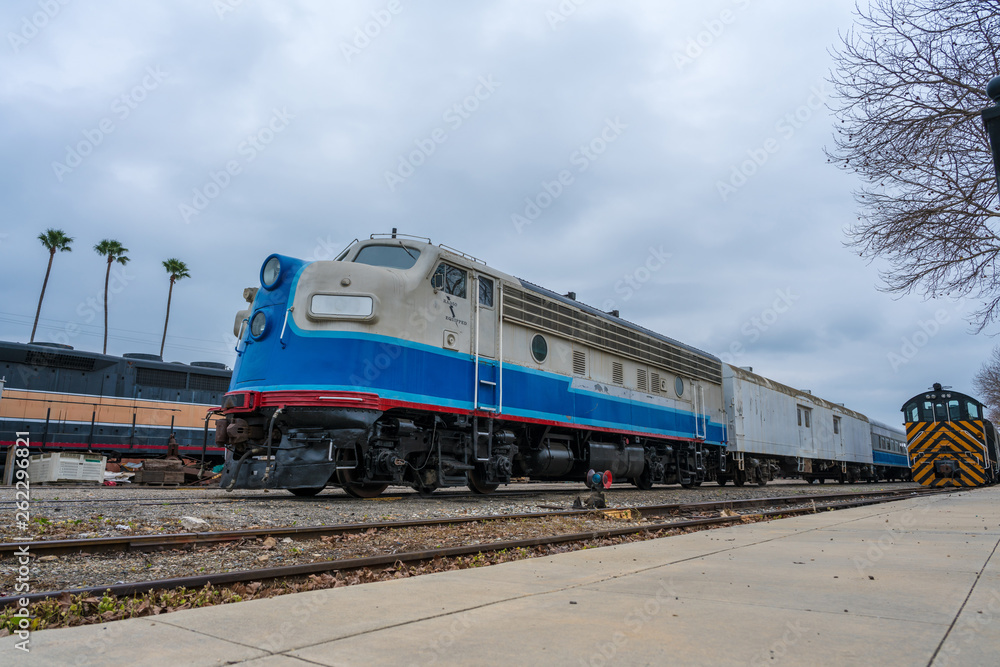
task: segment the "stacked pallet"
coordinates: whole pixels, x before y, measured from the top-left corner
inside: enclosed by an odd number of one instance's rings
[[[182,460],[177,459],[148,459],[143,462],[143,466],[136,471],[133,483],[142,484],[171,485],[184,483],[184,473]]]

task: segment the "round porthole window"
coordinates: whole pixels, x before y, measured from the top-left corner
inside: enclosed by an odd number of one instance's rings
[[[543,336],[536,334],[531,341],[531,353],[536,362],[540,363],[544,362],[547,357],[548,350],[547,343]]]
[[[259,338],[264,331],[266,322],[266,318],[263,312],[257,312],[251,320],[250,329],[251,335],[255,338]]]
[[[675,377],[675,391],[677,396],[682,396],[684,391],[684,380],[680,377]]]

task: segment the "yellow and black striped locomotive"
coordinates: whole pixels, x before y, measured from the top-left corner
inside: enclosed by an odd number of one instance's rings
[[[976,487],[997,483],[999,475],[997,430],[985,416],[985,406],[970,396],[944,388],[940,383],[935,383],[931,391],[915,396],[905,403],[903,409],[913,480],[926,486],[943,487]]]

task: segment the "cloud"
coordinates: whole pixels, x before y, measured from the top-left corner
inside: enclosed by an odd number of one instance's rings
[[[193,277],[176,286],[166,356],[181,360],[212,359],[232,364],[233,354],[222,342],[265,256],[274,251],[307,258],[393,227],[465,250],[499,269],[599,306],[613,304],[630,320],[721,356],[740,343],[740,363],[896,424],[902,401],[936,380],[970,391],[970,381],[992,341],[968,335],[963,306],[946,305],[953,318],[906,363],[894,369],[888,360],[940,306],[911,297],[894,299],[877,291],[876,271],[843,246],[843,228],[856,218],[851,178],[827,164],[822,149],[831,136],[831,118],[810,101],[830,66],[827,48],[851,22],[851,0],[815,5],[718,0],[693,6],[655,2],[587,3],[553,24],[558,1],[472,3],[435,7],[401,1],[396,13],[380,0],[353,5],[313,2],[229,2],[221,17],[209,2],[70,3],[26,44],[0,59],[0,208],[0,259],[18,287],[2,303],[0,338],[26,341],[48,255],[34,237],[46,227],[60,227],[77,239],[74,251],[57,256],[42,314],[44,335],[54,335],[79,319],[78,306],[103,289],[103,264],[90,247],[104,237],[117,238],[129,248],[136,277],[112,304],[110,352],[156,351],[166,297],[161,260],[176,256],[189,264]],[[191,223],[184,225],[177,211],[234,159],[241,168]],[[397,188],[387,189],[385,175],[440,127],[447,136]],[[566,169],[574,178],[520,234],[510,220]],[[105,120],[115,125],[60,182],[52,167]],[[240,147],[269,123],[275,109],[287,109],[295,117],[250,161]],[[572,157],[618,117],[627,127],[582,171]],[[13,32],[37,9],[34,2],[14,2],[0,8],[0,25]],[[453,125],[446,114],[472,97],[485,76],[501,83]],[[98,349],[101,329],[82,323],[73,344]],[[743,167],[745,181],[723,200],[717,186]],[[168,73],[135,101],[150,67]],[[782,289],[797,296],[785,312],[770,314]],[[693,41],[701,50],[689,64],[675,64]]]

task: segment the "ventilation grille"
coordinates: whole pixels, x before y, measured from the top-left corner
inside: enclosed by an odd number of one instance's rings
[[[95,364],[95,358],[83,357],[72,355],[53,353],[49,353],[34,351],[27,351],[26,361],[27,365],[61,368],[73,370],[88,371],[92,371]]]
[[[624,378],[623,367],[622,363],[618,362],[612,362],[612,382],[617,385],[624,385]]]
[[[212,392],[227,392],[229,385],[229,378],[191,373],[189,377],[189,388],[193,390],[200,390]]]
[[[637,369],[637,386],[638,390],[643,392],[648,391],[647,380],[647,373],[645,369]]]
[[[187,373],[146,368],[137,368],[136,384],[145,386],[180,389],[186,389]]]
[[[661,390],[661,382],[659,373],[655,372],[651,372],[651,388],[652,392],[659,393]]]
[[[573,351],[573,374],[580,376],[586,376],[586,354],[582,351]]]
[[[598,316],[536,294],[506,286],[503,295],[504,319],[567,337],[639,362],[656,366],[676,374],[721,384],[722,368],[719,361],[705,357],[666,341]]]

